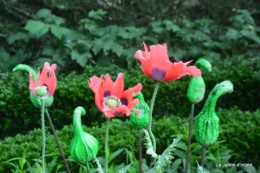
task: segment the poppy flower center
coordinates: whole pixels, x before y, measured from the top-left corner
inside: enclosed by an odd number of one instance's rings
[[[118,107],[123,104],[121,102],[120,100],[120,98],[119,100],[116,96],[107,96],[109,97],[104,97],[103,100],[106,105],[110,108],[113,109]]]
[[[47,95],[48,93],[48,87],[43,85],[44,86],[39,86],[35,88],[35,92],[38,97],[43,97]]]

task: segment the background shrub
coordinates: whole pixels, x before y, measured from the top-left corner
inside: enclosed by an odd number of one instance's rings
[[[95,108],[93,92],[88,88],[88,79],[94,75],[99,76],[109,73],[114,81],[119,72],[123,72],[125,76],[125,88],[132,87],[141,82],[143,86],[143,93],[147,103],[150,103],[155,82],[144,75],[139,66],[134,68],[126,69],[119,68],[118,66],[113,65],[108,67],[92,66],[87,66],[83,74],[72,73],[68,75],[62,75],[58,76],[58,86],[54,96],[55,101],[49,109],[52,118],[57,129],[61,129],[65,125],[70,124],[73,111],[77,106],[83,106],[86,110],[88,116],[82,117],[87,126],[101,124],[103,115]],[[207,96],[211,90],[216,84],[229,79],[234,85],[234,92],[220,98],[216,107],[226,108],[230,108],[237,105],[242,111],[254,111],[259,108],[260,99],[258,90],[260,83],[260,66],[259,64],[260,58],[256,57],[251,59],[247,59],[241,56],[236,56],[225,60],[212,62],[212,72],[203,74],[204,79],[207,86],[204,100],[196,105],[195,115],[199,113],[203,106]],[[35,128],[40,127],[40,120],[39,122],[40,111],[34,108],[29,99],[28,80],[28,74],[25,72],[10,73],[4,76],[1,76],[0,87],[1,94],[0,95],[1,102],[0,103],[0,128],[3,132],[1,138],[10,135],[14,135],[18,133],[24,133]],[[155,104],[154,113],[154,118],[157,119],[163,116],[168,116],[172,114],[181,117],[188,117],[190,110],[190,104],[186,98],[186,94],[190,77],[187,76],[179,80],[167,83],[161,83]]]
[[[218,109],[217,114],[220,118],[220,123],[221,131],[218,141],[226,141],[221,143],[222,150],[224,146],[232,150],[230,163],[252,163],[255,167],[259,165],[259,154],[258,150],[259,142],[255,138],[259,137],[260,132],[259,123],[259,110],[252,112],[245,112],[241,111],[236,108],[229,109]],[[0,151],[6,151],[2,153],[0,157],[0,163],[15,157],[21,157],[24,155],[27,160],[40,157],[41,149],[41,137],[41,129],[35,129],[24,135],[19,134],[14,137],[8,137],[0,142]],[[174,136],[176,135],[183,134],[182,142],[187,143],[188,135],[188,118],[181,118],[172,115],[168,117],[161,117],[160,119],[153,121],[153,131],[157,141],[157,153],[162,153],[165,148],[171,143]],[[138,137],[138,132],[128,120],[124,121],[120,119],[112,119],[109,134],[109,141],[110,151],[113,152],[121,148],[126,148],[135,154],[136,158],[138,158],[138,145],[137,141]],[[99,142],[99,150],[98,157],[104,157],[104,141],[106,124],[102,123],[99,127],[97,126],[89,127],[83,126],[84,130],[97,138]],[[73,129],[72,125],[67,125],[62,128],[57,134],[60,140],[65,153],[66,157],[70,158],[68,146],[73,136]],[[53,154],[53,157],[58,157],[58,162],[62,162],[54,137],[47,131],[47,146],[46,154]],[[208,154],[216,157],[217,149],[211,146]],[[3,172],[11,169],[5,164],[0,164],[0,171]],[[79,165],[69,162],[72,170],[78,170]],[[120,156],[114,161],[120,163],[125,157]],[[149,160],[149,156],[145,154],[145,150],[143,147],[143,156]],[[191,143],[196,143],[194,136]],[[103,117],[103,122],[105,122],[105,118]],[[52,157],[48,157],[51,161]],[[178,159],[179,157],[174,158]]]

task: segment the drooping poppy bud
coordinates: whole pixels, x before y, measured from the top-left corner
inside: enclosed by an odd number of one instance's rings
[[[203,78],[201,77],[203,76],[200,76],[196,77],[192,77],[191,82],[190,80],[189,86],[187,92],[187,96],[188,100],[192,103],[197,103],[201,101],[204,97],[205,92],[205,88],[206,86]],[[195,66],[199,68],[210,72],[211,70],[211,65],[207,60],[203,59],[198,59],[200,60],[196,61]]]
[[[147,126],[149,122],[150,113],[150,109],[146,102],[145,101],[142,93],[140,92],[133,97],[136,98],[139,100],[139,104],[136,104],[135,107],[139,112],[139,114],[138,116],[136,110],[133,110],[130,116],[130,120],[133,124],[133,125],[139,129],[141,129]]]
[[[216,85],[210,93],[202,110],[195,118],[194,125],[195,123],[195,134],[196,139],[201,145],[205,146],[213,144],[217,139],[219,135],[219,119],[216,113],[215,112],[215,108],[217,100],[220,96],[224,94],[233,92],[233,84],[229,81],[224,81]]]
[[[31,73],[32,76],[35,81],[38,81],[38,78],[36,72],[29,66],[24,64],[20,64],[16,66],[13,70],[13,72],[18,70],[19,72],[19,70],[23,71],[27,71],[27,72]],[[34,106],[38,108],[41,108],[41,100],[37,97],[31,92],[30,93],[30,99]],[[52,104],[54,99],[53,95],[51,96],[46,99],[45,100],[45,107],[50,107]]]
[[[73,119],[74,135],[74,136],[69,146],[69,149],[71,154],[74,159],[85,164],[88,161],[90,161],[95,158],[98,152],[98,143],[97,139],[88,133],[84,132],[82,126],[81,119],[81,115],[85,115],[86,113],[85,109],[82,107],[77,107],[74,111]]]

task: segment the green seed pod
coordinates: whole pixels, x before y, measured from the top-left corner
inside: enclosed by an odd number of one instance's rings
[[[20,64],[16,66],[13,70],[13,72],[17,71],[18,70],[24,71],[31,72],[33,77],[36,82],[38,79],[36,72],[29,66],[24,64]],[[41,106],[41,99],[39,99],[39,98],[35,96],[30,92],[30,96],[29,96],[31,101],[35,107],[40,108]],[[52,95],[51,97],[50,97],[46,99],[45,100],[45,107],[50,107],[52,105],[54,98]]]
[[[38,97],[34,96],[30,91],[30,99],[34,106],[38,108],[41,108],[41,101]],[[45,107],[50,107],[52,105],[53,101],[53,96],[50,97],[46,99],[45,100]]]
[[[83,131],[81,120],[81,115],[85,115],[86,113],[85,109],[82,107],[77,107],[74,111],[73,120],[74,132],[74,136],[69,146],[69,149],[71,154],[74,159],[84,164],[88,161],[89,161],[93,160],[96,156],[98,152],[98,142],[96,138],[89,134]]]
[[[220,96],[224,94],[233,92],[233,84],[229,81],[224,81],[216,85],[210,93],[202,110],[195,118],[194,125],[195,123],[195,134],[196,139],[201,145],[205,146],[213,144],[217,139],[219,135],[219,119],[216,113],[215,112],[215,108],[217,100]]]
[[[138,98],[139,100],[139,104],[135,105],[135,108],[139,110],[140,113],[138,117],[136,114],[136,111],[132,111],[132,114],[130,116],[130,120],[133,124],[133,125],[139,129],[141,129],[147,126],[149,122],[150,113],[150,109],[146,102],[145,103],[144,98],[141,92],[138,93],[138,94],[134,96],[134,98]]]
[[[192,103],[197,103],[201,101],[204,97],[205,91],[206,86],[204,80],[201,76],[197,77],[192,77],[191,82],[190,80],[189,86],[187,92],[187,96],[188,100]],[[199,59],[194,65],[201,69],[206,70],[210,72],[211,70],[211,65],[207,60],[203,59]]]

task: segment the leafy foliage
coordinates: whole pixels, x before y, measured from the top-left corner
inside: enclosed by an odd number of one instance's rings
[[[0,72],[7,72],[19,63],[24,63],[35,66],[39,66],[45,61],[54,62],[58,64],[58,71],[62,71],[67,73],[73,70],[81,72],[85,66],[90,64],[103,65],[117,64],[123,68],[132,66],[135,62],[133,56],[135,51],[141,48],[141,43],[144,41],[149,44],[167,43],[169,56],[175,61],[182,60],[198,59],[202,57],[212,61],[217,61],[240,54],[247,55],[247,57],[253,57],[258,56],[260,38],[258,37],[260,30],[250,13],[246,10],[236,10],[235,14],[229,18],[230,22],[227,26],[220,26],[212,19],[204,18],[193,21],[188,19],[184,19],[180,22],[167,18],[163,20],[151,20],[148,25],[139,26],[134,24],[123,26],[111,24],[103,25],[105,18],[110,14],[101,9],[89,11],[86,18],[79,19],[77,24],[71,26],[65,18],[57,16],[54,12],[46,8],[43,8],[32,14],[31,18],[27,20],[21,29],[16,32],[4,36],[5,42],[9,45],[0,48],[1,55],[0,61],[6,65],[0,65]]]
[[[236,109],[226,110],[220,109],[217,113],[220,118],[220,125],[221,129],[219,141],[207,148],[206,159],[205,165],[208,170],[217,172],[221,171],[226,172],[230,169],[224,169],[216,168],[216,163],[243,163],[252,163],[255,167],[259,159],[257,146],[259,145],[255,139],[255,134],[260,133],[257,124],[248,125],[250,121],[257,123],[259,111],[249,113],[240,111]],[[138,130],[134,128],[130,121],[122,121],[118,119],[113,119],[111,123],[109,144],[111,153],[109,155],[111,170],[120,170],[131,163],[133,163],[128,170],[131,173],[138,172],[138,162],[136,159],[138,151],[137,142]],[[162,153],[172,142],[173,134],[183,134],[182,141],[178,142],[173,153],[174,158],[171,162],[169,166],[165,168],[167,172],[182,171],[186,156],[187,145],[188,119],[172,116],[153,121],[153,132],[157,140],[157,152]],[[17,135],[14,137],[8,137],[0,142],[0,150],[4,151],[0,157],[1,163],[12,158],[19,158],[23,156],[29,162],[31,166],[35,163],[32,159],[40,157],[41,146],[37,144],[41,142],[41,129],[36,129],[25,135]],[[85,165],[75,164],[75,161],[71,161],[68,146],[73,135],[73,127],[70,125],[62,128],[57,134],[60,140],[66,156],[69,160],[69,166],[74,173],[84,169]],[[104,145],[105,123],[100,126],[87,127],[83,126],[84,130],[97,138],[99,142],[99,148],[98,159],[100,164],[104,165],[104,159],[101,157],[104,156]],[[47,149],[46,154],[53,154],[47,158],[46,162],[49,163],[57,156],[56,164],[57,163],[63,166],[58,170],[62,171],[65,170],[57,145],[53,136],[47,131]],[[201,157],[201,151],[202,147],[193,138],[191,148],[191,155],[190,168],[196,171],[196,161],[200,161]],[[5,172],[11,168],[9,164],[0,164],[0,171]],[[150,157],[146,157],[147,162],[143,164],[144,171],[149,171]],[[248,140],[251,144],[250,151],[248,151],[247,146],[242,140]],[[89,165],[94,171],[97,167],[96,162]],[[232,127],[235,122],[236,131],[227,128],[228,126]],[[127,160],[126,165],[120,165],[123,160]],[[248,130],[246,135],[244,134],[246,128]],[[244,157],[247,153],[251,156]],[[244,122],[246,118],[248,123]],[[145,155],[144,149],[142,154]],[[237,168],[235,172],[240,170]],[[241,128],[236,127],[241,126]]]

